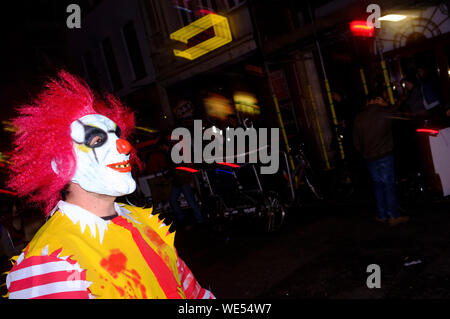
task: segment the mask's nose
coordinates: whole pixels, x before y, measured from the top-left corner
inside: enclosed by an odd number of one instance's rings
[[[123,139],[118,139],[116,142],[116,146],[119,153],[122,154],[126,154],[126,155],[130,153],[131,151],[132,146],[131,145],[129,142]]]

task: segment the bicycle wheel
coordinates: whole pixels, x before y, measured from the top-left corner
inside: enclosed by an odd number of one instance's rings
[[[319,200],[323,200],[324,198],[323,194],[318,184],[318,178],[316,178],[310,169],[306,168],[305,169],[304,174],[304,178],[305,182],[309,189],[315,197],[315,198]]]
[[[206,216],[207,223],[212,231],[220,233],[226,231],[229,227],[227,218],[225,215],[226,207],[221,197],[217,196],[213,196],[205,199],[205,205],[203,206],[203,210]]]
[[[284,222],[285,216],[286,215],[285,208],[278,194],[274,192],[268,192],[264,198],[261,206],[261,210],[262,216],[264,220],[264,228],[266,232],[275,232],[279,230],[282,226]]]

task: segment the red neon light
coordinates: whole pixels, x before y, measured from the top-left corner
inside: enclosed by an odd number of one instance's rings
[[[199,14],[203,15],[212,14],[216,14],[215,12],[205,9],[199,9],[201,10],[197,10],[196,13]]]
[[[191,173],[195,173],[199,171],[197,170],[192,168],[180,166],[175,168],[178,170],[181,170],[186,171]]]
[[[352,21],[350,24],[350,29],[352,33],[354,36],[369,37],[373,37],[374,33],[374,26],[371,26],[367,25],[367,21],[361,21],[355,20],[357,21]]]
[[[427,133],[437,135],[439,132],[439,130],[432,129],[428,129],[423,128],[419,129],[416,129],[416,132],[423,133]]]
[[[239,165],[231,163],[221,162],[217,164],[227,166],[230,166],[228,167],[238,168],[241,166]]]
[[[10,191],[2,189],[0,189],[0,193],[7,194],[15,196],[17,196],[17,193],[15,192]]]

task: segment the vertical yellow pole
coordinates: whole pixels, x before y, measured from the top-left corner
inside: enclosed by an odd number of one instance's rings
[[[378,37],[375,36],[375,42],[378,53],[380,57],[383,74],[386,87],[388,94],[390,104],[393,105],[395,104],[394,98],[389,76],[385,60],[384,59],[383,54]]]
[[[323,136],[317,112],[317,109],[315,101],[313,94],[312,88],[310,84],[308,84],[308,89],[310,97],[311,102],[313,109],[315,121],[319,135],[320,140],[323,153],[326,165],[326,169],[330,169],[330,165]]]
[[[381,64],[383,72],[384,79],[388,94],[390,104],[392,105],[396,104],[395,103],[392,90],[390,81],[386,65],[385,61],[382,57]]]
[[[328,98],[329,103],[333,122],[333,123],[336,129],[338,125],[338,124],[333,101],[329,84],[327,77],[324,80]],[[345,159],[345,155],[342,141],[339,135],[336,134],[336,136],[338,143],[340,154],[341,159],[343,160]]]
[[[333,121],[335,134],[337,130],[338,123],[336,115],[330,87],[328,80],[326,71],[319,43],[314,20],[309,1],[308,2],[309,15],[311,19],[312,29],[321,65],[324,78],[325,85],[329,103]],[[341,159],[343,160],[345,159],[345,155],[342,140],[338,134],[336,134],[336,138],[338,143],[340,154]]]
[[[288,157],[292,170],[294,170],[295,166],[290,152],[290,148],[284,124],[279,106],[278,100],[275,94],[273,93],[272,92],[272,97],[275,105],[278,121],[280,126],[284,142],[288,151]],[[269,77],[270,86],[272,86],[271,82],[270,73],[269,75],[268,73]]]
[[[257,47],[261,54],[263,59],[263,63],[266,77],[268,81],[270,92],[272,96],[275,106],[279,124],[282,132],[283,137],[286,147],[288,155],[289,162],[293,171],[295,166],[292,156],[290,146],[287,137],[285,129],[284,124],[280,110],[277,97],[276,97],[272,82],[268,65],[266,61],[264,49],[263,48],[261,36],[258,27],[258,25],[255,20],[254,13],[254,5],[253,1],[249,0],[248,3],[250,18],[255,35]]]
[[[363,68],[360,68],[360,74],[364,90],[366,96],[368,93],[368,88],[366,79],[365,74]]]

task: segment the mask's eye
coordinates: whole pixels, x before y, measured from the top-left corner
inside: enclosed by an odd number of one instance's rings
[[[90,126],[85,126],[85,140],[84,144],[89,147],[94,148],[102,146],[107,140],[107,133],[102,130],[101,129]]]
[[[98,136],[93,137],[90,142],[89,146],[93,147],[98,146],[99,143],[103,144],[103,140],[101,136],[97,135]]]
[[[120,127],[116,125],[116,126],[115,130],[109,130],[108,133],[115,133],[118,138],[122,137],[121,136],[121,131]]]

